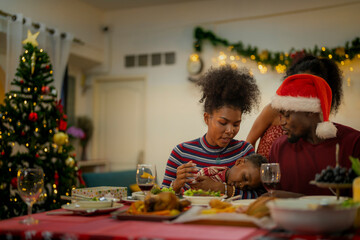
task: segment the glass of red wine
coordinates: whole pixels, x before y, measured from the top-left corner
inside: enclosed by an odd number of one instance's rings
[[[280,180],[281,176],[279,163],[264,163],[266,164],[261,164],[260,172],[261,178],[261,180],[266,190],[269,192],[270,196],[273,196],[273,191],[277,189],[277,187],[280,182]]]
[[[136,180],[139,187],[143,192],[146,197],[155,184],[156,182],[156,168],[154,164],[138,164],[137,167],[136,176]]]

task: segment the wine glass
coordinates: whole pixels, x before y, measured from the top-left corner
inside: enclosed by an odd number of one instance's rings
[[[136,178],[137,184],[144,194],[144,196],[148,195],[150,191],[153,187],[156,181],[156,169],[155,165],[151,164],[139,164],[137,165]]]
[[[23,169],[18,170],[17,175],[17,186],[19,194],[24,202],[28,205],[28,213],[27,218],[19,222],[27,225],[36,224],[39,222],[32,217],[32,207],[39,197],[43,190],[44,184],[44,174],[42,169],[38,168],[29,168]]]
[[[273,196],[273,190],[277,189],[277,187],[280,181],[281,176],[279,163],[264,163],[266,164],[261,164],[260,172],[261,178],[261,180],[266,190],[269,192],[270,196]]]

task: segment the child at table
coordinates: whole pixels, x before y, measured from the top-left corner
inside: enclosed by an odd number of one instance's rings
[[[262,186],[260,175],[260,167],[262,163],[268,163],[266,158],[259,154],[252,154],[236,160],[235,165],[230,168],[228,167],[224,167],[212,166],[204,168],[198,171],[197,176],[208,176],[213,180],[219,182],[223,182],[225,185],[226,193],[229,197],[233,196],[236,188],[241,190],[242,199],[256,198],[257,196],[255,194],[251,194],[251,191],[246,190],[251,190],[255,191],[259,196],[267,191]]]

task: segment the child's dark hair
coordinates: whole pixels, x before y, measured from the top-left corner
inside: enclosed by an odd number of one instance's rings
[[[268,163],[268,162],[267,158],[259,154],[253,154],[249,155],[243,158],[247,161],[248,161],[254,165],[254,167],[259,168],[262,166],[260,165],[264,163]]]
[[[241,110],[242,113],[250,113],[253,107],[258,106],[260,99],[260,92],[255,80],[251,75],[247,69],[238,69],[232,68],[229,64],[218,68],[212,68],[196,83],[201,87],[203,94],[200,103],[204,102],[204,111],[211,114],[213,111],[225,106]]]
[[[307,73],[315,75],[320,77],[324,79],[329,85],[332,91],[332,98],[331,111],[336,113],[341,103],[343,94],[342,87],[342,72],[334,61],[326,58],[319,58],[312,55],[307,55],[300,59],[296,62],[287,70],[285,78],[292,75],[302,73]]]

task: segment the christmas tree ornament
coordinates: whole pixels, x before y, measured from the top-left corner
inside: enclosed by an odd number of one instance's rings
[[[31,57],[31,74],[33,74],[35,69],[36,56],[34,51]]]
[[[73,159],[70,155],[66,160],[65,163],[66,165],[72,168],[73,166],[74,168],[75,162],[74,157]]]
[[[46,70],[49,70],[50,68],[49,64],[48,66],[47,64],[45,67]]]
[[[28,30],[27,35],[27,39],[26,39],[23,41],[22,42],[25,46],[28,42],[29,43],[33,46],[36,47],[38,46],[38,43],[36,39],[38,36],[40,32],[38,32],[34,34],[32,34],[30,30]]]
[[[57,187],[59,184],[59,176],[58,171],[55,171],[54,178],[54,182]]]
[[[23,130],[21,133],[21,136],[25,136],[26,134]]]
[[[5,155],[5,151],[3,150],[1,153],[2,157],[3,156]]]
[[[36,158],[39,158],[40,156],[37,152],[35,155]]]
[[[34,122],[36,122],[38,119],[38,114],[35,112],[31,112],[29,115],[28,120]]]
[[[68,141],[68,135],[66,133],[62,132],[57,132],[59,133],[55,133],[53,137],[53,142],[59,146],[58,153],[62,152],[62,148],[64,144],[68,143],[69,139]]]
[[[41,88],[42,94],[48,94],[50,92],[50,88],[48,86],[44,86]]]
[[[11,186],[16,189],[17,189],[17,177],[13,177],[11,180]]]

